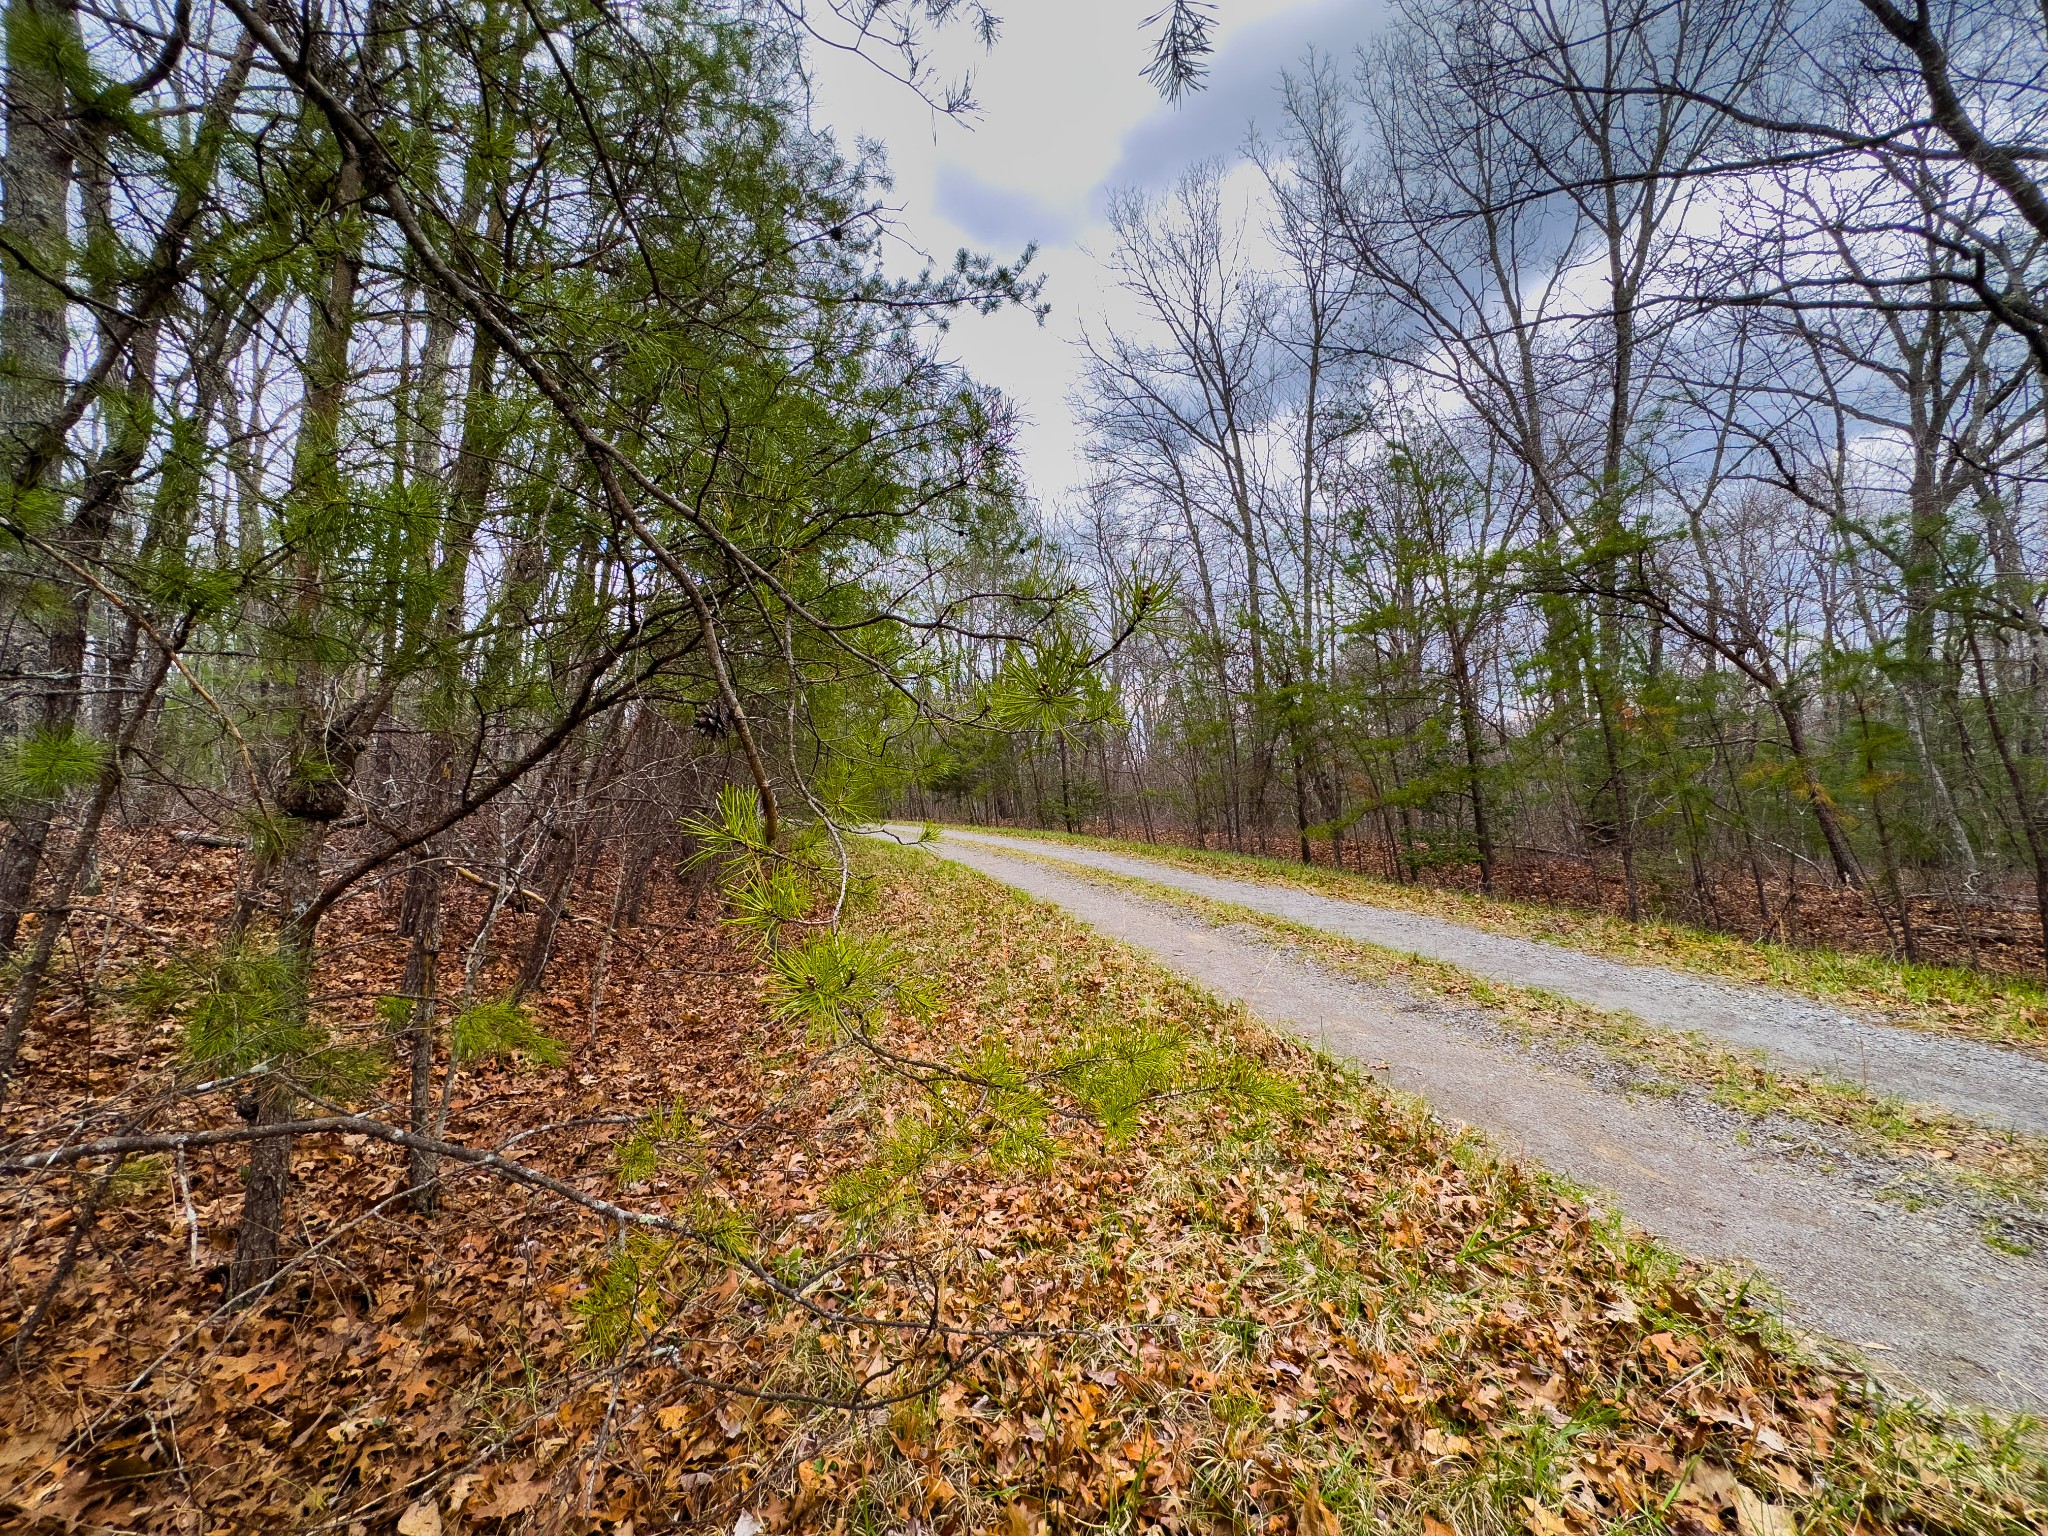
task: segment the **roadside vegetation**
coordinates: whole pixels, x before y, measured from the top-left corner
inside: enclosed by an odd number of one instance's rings
[[[1127,1122],[1070,1120],[1045,1149],[1019,1221],[1015,1177],[1001,1168],[999,1125],[925,1163],[919,1189],[895,1214],[905,1238],[979,1255],[986,1266],[966,1294],[1016,1298],[1018,1317],[1096,1332],[969,1374],[948,1412],[906,1436],[956,1488],[981,1488],[1014,1529],[1139,1529],[1152,1522],[1252,1529],[1507,1532],[1629,1527],[1788,1532],[1912,1525],[2040,1524],[2043,1468],[2025,1426],[1965,1432],[1893,1402],[1786,1331],[1754,1284],[1682,1263],[1546,1178],[1533,1176],[1344,1067],[1266,1029],[1053,910],[913,851],[878,850],[864,859],[876,877],[851,926],[889,944],[902,974],[929,989],[930,1015],[890,1041],[968,1063],[996,1051],[1028,1079],[1085,1060],[1155,1058],[1153,1087]],[[882,1073],[870,1112],[901,1127],[934,1124],[931,1099]]]

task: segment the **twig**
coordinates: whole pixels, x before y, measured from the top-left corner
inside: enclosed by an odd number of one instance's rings
[[[198,1216],[191,1192],[184,1148],[175,1148],[173,1165],[175,1185],[181,1202],[181,1209],[188,1236],[188,1257],[189,1267],[196,1270],[200,1267],[200,1232]]]

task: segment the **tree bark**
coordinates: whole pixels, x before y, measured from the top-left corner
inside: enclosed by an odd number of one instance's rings
[[[0,487],[13,521],[33,526],[50,522],[49,511],[38,503],[51,467],[46,434],[61,419],[68,394],[68,300],[47,277],[66,277],[71,269],[70,206],[77,148],[64,72],[65,57],[80,50],[77,12],[70,0],[9,0],[5,14],[6,66],[6,153],[0,160],[0,277],[4,277],[4,298],[0,298]],[[50,807],[37,807],[9,820],[7,838],[0,845],[0,958],[11,955],[48,836]],[[34,726],[48,730],[53,706],[64,690],[48,681],[63,669],[54,635],[44,656],[35,656],[11,635],[6,670],[43,672],[46,682]],[[2,722],[19,731],[29,721]]]

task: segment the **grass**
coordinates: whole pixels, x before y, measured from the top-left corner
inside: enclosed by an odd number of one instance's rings
[[[2048,1054],[2048,984],[1960,967],[1914,964],[1882,956],[1758,941],[1663,921],[1634,924],[1607,914],[1494,898],[1418,885],[1401,885],[1346,871],[1255,856],[1076,834],[1033,831],[1014,834],[1143,857],[1183,869],[1284,886],[1448,919],[1501,934],[1547,942],[1632,962],[1659,964],[1708,976],[1777,986],[1807,997],[1876,1012],[1898,1025]],[[1009,828],[962,829],[1004,834]]]
[[[1769,1067],[1759,1054],[1733,1051],[1701,1034],[1659,1028],[1623,1012],[1599,1009],[1543,989],[1481,979],[1453,965],[1326,931],[1144,879],[1017,849],[1015,855],[1191,912],[1212,923],[1247,927],[1289,949],[1369,983],[1394,983],[1486,1010],[1502,1027],[1525,1042],[1565,1050],[1591,1045],[1633,1075],[1632,1091],[1654,1093],[1699,1089],[1723,1106],[1755,1117],[1782,1115],[1847,1133],[1856,1150],[1940,1172],[1969,1191],[2038,1209],[2048,1185],[2048,1137],[1996,1128],[1823,1074],[1784,1072]],[[2002,1252],[2026,1253],[2025,1246],[1994,1232],[1985,1241]]]
[[[893,948],[896,973],[925,1004],[887,1021],[886,1045],[904,1054],[966,1063],[997,1052],[1035,1082],[1132,1048],[1163,1053],[1135,1115],[1121,1132],[1085,1115],[1061,1120],[1034,1164],[1004,1159],[993,1118],[920,1166],[902,1201],[830,1239],[946,1273],[950,1317],[1004,1316],[1036,1334],[966,1362],[923,1411],[892,1412],[886,1427],[831,1435],[822,1419],[795,1428],[807,1454],[790,1496],[759,1505],[772,1528],[1051,1530],[1386,1531],[1408,1536],[1544,1536],[1601,1530],[2017,1532],[2048,1529],[2048,1472],[2034,1427],[2019,1421],[1954,1421],[1885,1396],[1786,1327],[1753,1283],[1687,1263],[1468,1134],[1452,1135],[1420,1106],[1255,1021],[1049,908],[917,852],[865,847],[853,928]],[[879,1162],[927,1100],[924,1089],[877,1069],[834,1120],[871,1138]],[[803,1356],[816,1381],[839,1380],[866,1347],[847,1340]],[[880,1304],[880,1270],[862,1300]]]

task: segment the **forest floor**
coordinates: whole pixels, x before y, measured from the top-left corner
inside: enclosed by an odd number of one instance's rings
[[[639,928],[618,935],[602,998],[592,983],[603,925],[579,917],[531,1007],[564,1056],[475,1063],[457,1083],[449,1132],[559,1180],[552,1191],[451,1167],[432,1213],[407,1209],[403,1154],[366,1136],[306,1137],[298,1152],[286,1280],[258,1306],[225,1308],[220,1285],[240,1197],[232,1147],[36,1175],[23,1159],[111,1115],[160,1129],[236,1123],[230,1103],[177,1097],[179,1021],[137,1010],[125,985],[173,952],[195,958],[230,893],[229,855],[153,837],[113,845],[100,895],[33,1034],[31,1070],[0,1134],[8,1203],[0,1351],[69,1246],[79,1262],[0,1403],[0,1529],[46,1532],[334,1532],[338,1536],[491,1536],[518,1531],[1183,1532],[1423,1536],[1877,1536],[2048,1532],[2048,1464],[2037,1426],[1917,1404],[1801,1331],[1743,1273],[1687,1261],[1581,1194],[1048,906],[924,854],[863,845],[846,925],[855,942],[887,946],[892,990],[853,1038],[815,1035],[777,1011],[773,963],[662,885]],[[339,908],[318,987],[338,1037],[374,1048],[402,958],[390,891]],[[563,1191],[680,1221],[702,1239],[599,1220]],[[485,990],[510,977],[530,917],[500,935]],[[353,1107],[403,1120],[398,1074]],[[465,943],[478,913],[458,907],[446,940]],[[572,910],[606,911],[602,877]]]
[[[1412,912],[1380,909],[1262,880],[1239,880],[1063,841],[948,831],[936,850],[1065,909],[1268,1020],[1378,1069],[1449,1117],[1481,1127],[1567,1176],[1611,1192],[1630,1217],[1694,1254],[1750,1261],[1782,1290],[1795,1315],[1872,1351],[1883,1369],[1960,1397],[2036,1408],[2048,1402],[2048,1265],[2029,1251],[2046,1245],[2040,1201],[2048,1144],[2036,1131],[2047,1073],[2036,1056],[1874,1023],[1768,987],[1744,987],[1564,949]]]

